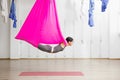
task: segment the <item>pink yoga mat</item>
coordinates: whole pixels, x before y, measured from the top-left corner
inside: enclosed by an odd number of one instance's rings
[[[23,72],[18,76],[83,76],[83,73],[81,72]]]

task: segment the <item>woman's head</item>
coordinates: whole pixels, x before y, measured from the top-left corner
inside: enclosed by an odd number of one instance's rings
[[[71,37],[67,37],[66,39],[68,46],[71,46],[73,41],[73,38]]]

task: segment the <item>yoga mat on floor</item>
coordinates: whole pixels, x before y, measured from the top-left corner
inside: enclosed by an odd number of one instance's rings
[[[83,76],[83,73],[81,72],[22,72],[22,74],[21,72],[19,76]]]

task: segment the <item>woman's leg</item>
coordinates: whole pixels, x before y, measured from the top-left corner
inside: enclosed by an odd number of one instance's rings
[[[52,47],[49,45],[43,45],[39,44],[38,46],[38,50],[39,49],[45,52],[51,53]]]

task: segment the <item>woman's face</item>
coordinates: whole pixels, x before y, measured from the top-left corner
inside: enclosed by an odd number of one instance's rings
[[[68,46],[72,46],[72,43],[74,42],[68,42]]]

